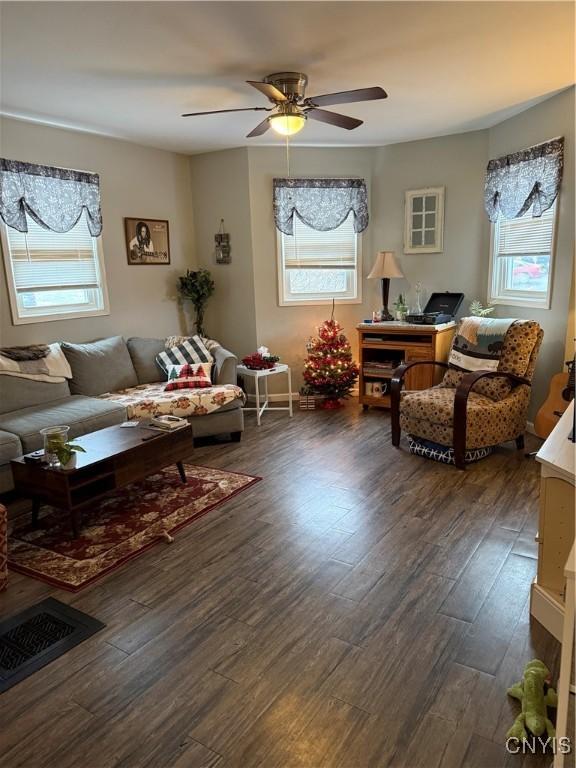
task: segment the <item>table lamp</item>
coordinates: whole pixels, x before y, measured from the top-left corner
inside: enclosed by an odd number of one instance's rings
[[[395,257],[395,253],[390,251],[380,251],[377,256],[376,260],[371,271],[368,276],[368,279],[375,278],[380,278],[382,281],[382,321],[390,321],[394,319],[388,308],[390,278],[400,278],[404,277],[403,273],[398,264]]]

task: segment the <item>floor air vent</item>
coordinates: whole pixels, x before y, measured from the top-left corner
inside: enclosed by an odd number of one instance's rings
[[[0,622],[0,694],[46,665],[103,628],[105,624],[51,597],[34,606]]]

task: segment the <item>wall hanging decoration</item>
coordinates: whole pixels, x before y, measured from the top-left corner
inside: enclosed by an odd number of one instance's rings
[[[506,219],[518,218],[528,212],[532,207],[532,217],[539,217],[552,206],[560,188],[563,171],[564,138],[560,137],[544,143],[490,161],[487,166],[484,201],[486,211],[490,221],[495,222],[500,215]]]
[[[170,263],[169,225],[167,220],[136,218],[124,218],[128,265],[166,265]]]
[[[224,219],[221,219],[219,231],[214,235],[215,243],[215,259],[217,264],[227,264],[231,263],[230,240],[230,235],[224,231]]]
[[[437,187],[405,191],[405,217],[404,250],[405,254],[432,253],[443,252],[444,204],[445,187]]]
[[[0,159],[0,216],[6,225],[22,232],[28,232],[27,216],[31,217],[36,223],[45,229],[60,233],[69,232],[76,224],[84,211],[90,234],[97,238],[102,232],[102,220],[100,204],[100,190],[98,174],[4,159]]]

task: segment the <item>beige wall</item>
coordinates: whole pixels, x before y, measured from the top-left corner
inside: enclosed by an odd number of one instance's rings
[[[545,399],[551,376],[563,369],[565,343],[567,330],[570,290],[574,260],[575,205],[574,170],[575,159],[574,154],[574,87],[500,124],[489,130],[489,157],[493,158],[528,147],[559,136],[565,136],[564,175],[559,200],[559,214],[557,230],[551,309],[540,309],[499,306],[497,314],[502,317],[532,318],[538,321],[544,330],[544,340],[534,379],[530,416],[534,416],[538,407]],[[486,267],[482,279],[486,285],[488,277]],[[489,234],[489,223],[485,226]]]
[[[210,270],[216,283],[216,292],[208,305],[205,324],[207,334],[219,340],[223,345],[242,357],[255,350],[257,346],[255,297],[254,292],[254,266],[253,262],[248,163],[248,149],[242,148],[195,156],[190,159],[194,216],[198,257],[200,264]],[[224,219],[226,231],[231,235],[231,263],[226,265],[215,264],[214,235],[219,231],[220,219]]]
[[[471,299],[486,299],[486,287],[482,283],[483,268],[487,258],[487,244],[485,240],[485,214],[482,206],[487,147],[487,132],[480,131],[421,141],[391,145],[377,148],[372,197],[373,219],[373,239],[377,250],[394,250],[406,279],[391,280],[391,293],[394,297],[400,292],[407,294],[409,305],[414,306],[416,283],[420,281],[424,290],[423,303],[436,291],[462,292],[466,295],[459,314],[465,314]],[[404,193],[408,190],[437,186],[445,186],[443,253],[433,254],[403,254],[404,224]]]
[[[2,344],[13,345],[60,340],[84,341],[115,334],[150,336],[162,336],[185,331],[185,318],[175,299],[177,276],[194,265],[194,242],[188,157],[113,139],[2,118],[0,125],[0,155],[5,158],[92,171],[100,174],[104,228],[102,236],[111,312],[110,316],[13,325],[7,296],[4,268],[0,266],[0,332]],[[123,216],[168,219],[170,229],[171,264],[164,266],[127,266],[123,224]]]
[[[272,191],[272,178],[286,176],[286,149],[282,146],[278,148],[249,149],[251,221],[256,309],[257,345],[266,345],[294,368],[294,389],[302,383],[301,373],[306,353],[305,344],[309,337],[315,335],[318,325],[331,314],[331,305],[288,307],[279,307],[278,302],[276,231],[273,218]],[[348,149],[344,148],[324,149],[299,148],[291,151],[291,176],[348,176],[365,178],[370,202],[373,167],[373,150],[369,148]],[[371,316],[372,308],[379,305],[379,281],[363,281],[363,304],[337,304],[335,315],[351,342],[356,355],[356,335],[355,326],[362,318]],[[368,274],[372,263],[372,241],[371,226],[362,235],[363,273]],[[275,391],[286,392],[286,384],[274,381]],[[371,205],[371,215],[375,212]]]
[[[290,158],[291,176],[357,176],[365,179],[368,186],[370,210],[370,227],[362,234],[363,272],[363,303],[336,305],[336,315],[357,354],[355,325],[381,306],[380,280],[365,280],[378,250],[391,249],[396,251],[407,279],[391,281],[391,300],[400,292],[408,292],[409,298],[414,299],[413,287],[418,280],[422,281],[427,296],[431,291],[460,290],[465,292],[468,300],[485,295],[485,286],[479,294],[486,245],[482,193],[487,151],[487,132],[476,132],[455,136],[376,148],[292,149]],[[279,307],[278,302],[276,240],[272,204],[272,178],[286,175],[286,149],[282,147],[248,149],[250,205],[250,232],[252,248],[257,345],[266,345],[294,368],[294,389],[300,386],[303,363],[306,355],[305,342],[330,313],[330,306]],[[444,184],[447,188],[446,203],[445,247],[443,253],[424,256],[403,256],[403,218],[405,189]],[[273,381],[273,391],[286,392],[285,382]],[[222,152],[203,156],[213,165]],[[196,184],[198,158],[194,158],[192,176]]]

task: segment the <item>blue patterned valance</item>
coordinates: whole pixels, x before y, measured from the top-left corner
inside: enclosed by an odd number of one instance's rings
[[[485,187],[485,208],[490,221],[496,221],[500,215],[507,219],[512,219],[523,215],[532,208],[532,217],[540,217],[544,211],[551,207],[558,193],[562,179],[563,163],[564,137],[561,137],[497,159],[490,160],[487,169]]]
[[[97,174],[4,159],[0,159],[0,216],[5,224],[21,232],[28,232],[26,216],[30,216],[33,220],[46,229],[61,233],[71,230],[85,210],[89,231],[93,237],[99,236],[102,230],[99,177]]]
[[[276,178],[273,182],[273,199],[275,224],[278,229],[288,235],[293,235],[294,214],[306,225],[316,230],[326,231],[335,229],[343,223],[352,211],[354,215],[354,229],[358,234],[367,228],[369,220],[366,182],[361,179],[298,179]]]

